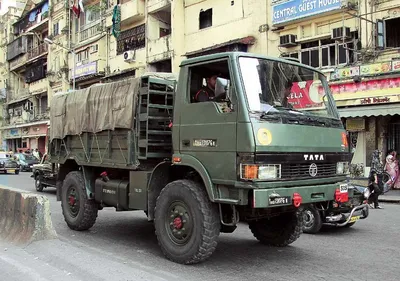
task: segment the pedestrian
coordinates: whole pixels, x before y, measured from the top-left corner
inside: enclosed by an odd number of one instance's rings
[[[378,196],[382,193],[382,189],[380,187],[381,180],[378,174],[375,170],[371,170],[370,175],[368,179],[368,187],[370,191],[370,195],[368,199],[368,203],[370,208],[381,209],[383,209],[383,207],[379,205]]]
[[[33,156],[37,158],[39,161],[40,159],[40,154],[38,149],[36,148],[33,152]]]
[[[394,150],[389,150],[386,158],[385,171],[389,174],[391,178],[387,183],[390,186],[394,189],[400,189],[400,180],[399,163],[397,159],[397,152]]]

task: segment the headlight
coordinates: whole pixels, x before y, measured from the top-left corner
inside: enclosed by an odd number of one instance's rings
[[[241,164],[240,173],[240,175],[241,179],[252,180],[270,180],[277,179],[281,177],[281,165],[277,164],[253,165],[255,164]]]
[[[347,162],[338,162],[337,165],[336,173],[339,174],[348,174],[349,172],[349,163]]]

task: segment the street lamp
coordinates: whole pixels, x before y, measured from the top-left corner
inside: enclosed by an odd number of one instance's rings
[[[73,55],[73,65],[72,70],[73,76],[72,81],[73,79],[73,91],[75,91],[75,56],[76,54],[74,50],[73,49],[69,49],[58,43],[56,43],[52,40],[46,37],[44,40],[45,43],[49,45],[51,45],[53,44],[58,46],[65,50],[72,53]]]

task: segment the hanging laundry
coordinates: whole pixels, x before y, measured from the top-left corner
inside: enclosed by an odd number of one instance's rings
[[[34,22],[36,19],[37,14],[37,10],[35,10],[31,12],[29,16],[29,22]]]
[[[71,1],[71,8],[76,17],[78,18],[80,17],[80,13],[81,11],[77,4],[76,5],[76,0],[72,1],[74,2]]]
[[[78,1],[80,9],[82,13],[86,12],[84,10],[83,1],[81,0],[79,0],[79,3]]]

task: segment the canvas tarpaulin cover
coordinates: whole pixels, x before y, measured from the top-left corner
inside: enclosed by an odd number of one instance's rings
[[[61,139],[68,135],[79,135],[85,132],[96,133],[105,130],[113,130],[117,128],[128,129],[133,128],[134,117],[137,103],[140,84],[140,78],[133,78],[125,80],[111,83],[96,85],[91,87],[60,95],[56,95],[52,98],[50,114],[50,139]]]

